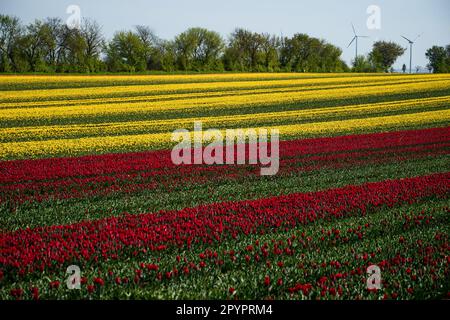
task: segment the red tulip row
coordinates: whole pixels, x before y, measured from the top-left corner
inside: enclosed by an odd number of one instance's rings
[[[131,193],[145,189],[172,188],[194,183],[196,184],[214,181],[232,180],[259,174],[259,167],[248,165],[244,166],[226,165],[216,166],[198,165],[174,166],[170,159],[170,150],[153,152],[121,154],[37,160],[25,160],[0,162],[0,202],[13,201],[17,203],[50,199],[78,198],[95,195],[105,195],[115,192]],[[450,143],[450,128],[435,128],[431,129],[325,138],[288,141],[280,142],[280,175],[323,169],[416,159],[432,155],[448,154]]]
[[[68,225],[26,229],[0,234],[0,259],[1,269],[6,269],[5,274],[24,274],[79,261],[95,261],[123,258],[124,255],[137,255],[141,252],[166,250],[171,247],[190,247],[197,244],[209,244],[250,234],[263,234],[289,229],[318,220],[327,220],[353,215],[364,215],[374,209],[405,203],[413,203],[429,197],[449,197],[450,173],[443,173],[428,176],[379,182],[309,193],[300,193],[249,201],[217,203],[174,211],[162,211],[152,214],[126,215]]]
[[[4,161],[0,162],[0,183],[27,181],[34,181],[109,174],[146,171],[153,169],[168,169],[165,173],[170,172],[175,165],[171,161],[169,150],[160,150],[147,152],[83,156],[72,158],[55,158],[45,159]],[[450,142],[450,127],[380,133],[321,138],[306,139],[280,142],[280,158],[285,159],[291,157],[305,156],[313,154],[321,154],[338,152],[384,148],[394,148],[403,146],[445,142]],[[193,168],[202,168],[200,165]]]
[[[107,267],[101,266],[91,274],[81,278],[81,297],[95,296],[100,292],[120,289],[133,291],[142,286],[149,288],[173,281],[193,281],[192,276],[199,278],[203,275],[220,273],[222,268],[235,272],[244,268],[248,270],[260,285],[259,293],[245,286],[245,282],[237,283],[230,281],[230,285],[219,297],[247,298],[252,297],[269,298],[280,297],[296,299],[306,297],[313,299],[321,297],[360,299],[364,297],[391,299],[410,298],[426,293],[436,297],[443,293],[438,287],[449,273],[448,267],[450,260],[446,253],[449,249],[448,235],[435,230],[430,232],[429,226],[436,225],[432,211],[413,211],[413,217],[426,217],[427,224],[416,225],[414,232],[399,233],[385,238],[393,247],[381,245],[377,240],[372,248],[361,245],[367,238],[384,230],[379,223],[394,229],[402,219],[391,215],[388,223],[377,214],[367,223],[360,225],[352,225],[352,220],[346,220],[353,228],[346,228],[345,221],[340,228],[328,230],[307,229],[282,236],[256,238],[252,241],[236,242],[232,249],[228,250],[220,246],[203,247],[195,252],[186,252],[164,256],[164,260],[158,258],[149,263],[148,258],[141,262],[137,259],[130,263],[127,268],[114,268],[114,264]],[[51,278],[55,279],[37,287],[24,280],[25,285],[12,287],[8,291],[11,298],[39,299],[56,297],[65,289],[62,278]],[[367,279],[366,268],[375,263],[383,272],[382,290],[365,289],[364,285]],[[339,258],[327,256],[327,248],[342,249],[343,255]],[[351,253],[340,246],[350,241],[353,243]],[[305,252],[323,252],[323,255],[314,256],[306,255]],[[429,292],[429,288],[434,286],[435,292]],[[356,234],[365,236],[354,239]]]

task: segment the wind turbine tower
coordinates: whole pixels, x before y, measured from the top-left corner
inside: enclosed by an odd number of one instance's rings
[[[405,37],[406,36],[400,36],[402,37],[409,42],[410,46],[410,59],[409,72],[411,75],[412,71],[412,51],[413,45],[415,42],[420,36],[419,34],[414,40],[411,40]]]
[[[353,39],[352,39],[347,48],[350,47],[353,42],[356,41],[355,44],[355,64],[358,54],[358,38],[368,38],[368,36],[364,36],[358,35],[352,22],[352,27],[354,35]]]

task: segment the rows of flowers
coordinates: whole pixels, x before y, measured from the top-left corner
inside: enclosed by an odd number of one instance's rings
[[[0,76],[0,299],[329,299],[450,299],[450,272],[449,215],[450,177],[448,162],[450,142],[449,75],[419,75],[258,74],[107,76]],[[171,158],[171,132],[182,127],[192,131],[193,121],[203,121],[203,129],[250,128],[278,129],[280,133],[280,170],[276,176],[260,176],[261,165],[173,165]],[[81,289],[71,291],[66,285],[67,269],[72,264],[81,269]],[[381,271],[381,289],[367,288],[367,267],[377,265]],[[246,160],[251,155],[246,144]]]
[[[140,153],[100,155],[75,158],[63,158],[36,160],[20,160],[3,162],[0,172],[0,202],[12,201],[17,203],[36,200],[77,198],[96,195],[105,195],[116,192],[133,193],[142,190],[161,188],[178,188],[187,184],[200,184],[204,182],[243,179],[258,175],[260,167],[253,165],[242,166],[224,165],[215,166],[197,165],[181,166],[175,169],[170,157],[170,150]],[[387,163],[448,154],[450,139],[450,131],[446,128],[427,129],[388,133],[344,136],[340,137],[287,141],[282,141],[280,147],[280,176],[328,168],[338,168],[377,163]],[[248,146],[246,146],[246,156],[248,156]]]
[[[9,275],[3,277],[4,290],[0,290],[0,296],[11,299],[68,298],[154,298],[158,295],[182,298],[202,297],[214,288],[213,296],[218,298],[237,299],[241,298],[284,299],[401,299],[449,297],[450,289],[444,278],[450,276],[449,242],[448,234],[439,230],[440,225],[447,224],[449,208],[445,206],[445,199],[428,203],[403,205],[398,208],[373,212],[369,215],[349,217],[329,222],[313,223],[282,232],[254,235],[230,241],[195,244],[189,250],[181,249],[148,252],[130,255],[127,259],[104,261],[93,259],[82,264],[81,290],[67,290],[64,275],[47,273],[45,278],[36,276],[13,282]],[[382,286],[380,290],[366,288],[367,267],[376,264],[382,272]],[[213,279],[221,279],[218,283],[210,283]],[[165,292],[164,288],[171,288],[172,292]],[[184,290],[187,285],[192,290]]]
[[[95,81],[88,79],[81,86],[79,82],[73,87],[29,90],[0,90],[0,122],[0,159],[16,159],[76,156],[95,153],[128,152],[166,148],[171,145],[170,134],[173,130],[192,123],[194,119],[202,119],[208,126],[222,128],[250,126],[279,128],[283,138],[296,138],[321,135],[326,136],[358,132],[394,130],[444,125],[450,118],[450,112],[445,108],[449,100],[448,92],[450,81],[447,75],[403,77],[368,76],[318,77],[280,77],[255,79],[250,74],[234,81],[215,81],[193,82],[187,76],[185,84],[179,82],[139,84],[139,80],[130,80],[108,86],[103,85],[95,86]],[[253,79],[245,82],[246,76]]]
[[[255,112],[230,116],[229,114],[221,115],[218,111],[214,116],[187,117],[172,119],[155,119],[147,120],[92,123],[87,126],[83,124],[69,124],[42,126],[24,126],[0,129],[0,142],[27,141],[102,136],[140,134],[151,132],[172,131],[182,127],[190,127],[194,121],[201,120],[206,128],[256,127],[272,126],[275,122],[280,125],[290,124],[294,118],[302,123],[309,122],[323,122],[327,120],[339,120],[348,117],[368,117],[376,115],[389,115],[399,113],[412,113],[416,111],[437,110],[444,109],[450,102],[450,95],[435,97],[426,97],[418,99],[412,99],[364,104],[348,105],[306,109],[268,112]]]
[[[37,86],[46,87],[45,80],[60,80],[59,78],[49,77],[45,78],[33,77],[34,87],[15,90],[20,85],[11,77],[0,77],[0,85],[6,86],[3,82],[7,82],[6,89],[0,95],[4,102],[17,101],[57,100],[74,98],[111,96],[113,94],[127,94],[124,96],[142,95],[153,93],[173,93],[214,91],[219,92],[236,89],[277,88],[289,87],[318,86],[331,85],[335,87],[341,85],[363,85],[378,84],[387,85],[391,83],[417,83],[448,80],[448,75],[416,75],[412,77],[403,76],[391,77],[377,75],[371,76],[351,76],[343,75],[325,76],[321,75],[311,76],[281,74],[277,76],[269,74],[259,74],[255,76],[246,74],[242,75],[233,75],[226,77],[221,77],[217,75],[212,75],[206,78],[201,76],[178,76],[179,81],[173,81],[175,77],[129,77],[123,78],[115,77],[118,81],[111,83],[111,79],[102,77],[80,77],[76,79],[67,77],[66,88],[59,89],[55,88],[51,90],[45,89],[36,89]],[[26,84],[20,77],[22,86]],[[105,86],[105,82],[110,84]]]
[[[252,201],[219,203],[169,212],[164,211],[152,214],[129,215],[79,223],[70,225],[18,230],[14,232],[4,233],[0,236],[0,262],[10,276],[14,275],[12,268],[20,275],[62,265],[69,262],[80,261],[118,259],[123,252],[161,251],[173,246],[188,248],[197,243],[211,243],[228,239],[236,239],[242,235],[271,233],[280,230],[287,230],[296,226],[319,220],[328,220],[356,214],[363,216],[375,208],[390,207],[400,203],[413,203],[427,197],[448,197],[450,174],[436,174],[428,176],[398,180],[393,180],[312,193],[294,194]]]

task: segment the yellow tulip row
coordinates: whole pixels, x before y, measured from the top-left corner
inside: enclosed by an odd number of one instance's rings
[[[240,95],[261,94],[274,92],[285,93],[290,93],[302,91],[347,88],[350,84],[353,88],[358,87],[369,86],[368,82],[357,81],[356,83],[345,82],[337,84],[330,84],[312,85],[308,83],[301,85],[282,87],[264,87],[256,89],[234,89],[218,91],[216,90],[211,91],[189,92],[168,93],[158,94],[145,94],[145,91],[141,91],[139,95],[113,97],[105,96],[98,98],[76,98],[66,96],[65,100],[33,100],[17,101],[11,102],[7,100],[4,102],[0,102],[0,108],[20,108],[35,107],[61,106],[68,105],[73,106],[77,105],[114,103],[145,102],[155,101],[191,99],[198,98],[227,96]],[[375,85],[379,86],[388,85],[396,85],[417,82],[423,82],[423,80],[414,80],[413,82],[405,79],[392,79],[389,81],[371,81],[369,85]]]
[[[342,88],[297,91],[293,92],[272,92],[256,94],[195,98],[173,100],[126,103],[100,104],[68,106],[62,106],[19,108],[6,108],[0,114],[0,121],[9,120],[42,119],[79,117],[96,117],[100,115],[118,115],[173,111],[183,112],[189,110],[200,112],[211,110],[241,108],[251,108],[256,105],[268,105],[291,104],[321,100],[341,99],[345,100],[373,96],[383,96],[391,94],[409,94],[415,91],[439,90],[450,89],[450,80],[422,82],[413,84],[407,83],[379,86],[346,87]]]
[[[312,135],[328,133],[335,133],[344,134],[349,132],[369,130],[376,128],[397,128],[406,127],[412,125],[444,123],[450,121],[450,110],[440,110],[436,111],[431,111],[397,115],[376,117],[352,119],[349,119],[341,121],[330,121],[292,125],[287,125],[276,127],[280,130],[280,134],[286,136],[301,136],[303,132],[306,135]]]
[[[74,139],[57,139],[41,141],[13,142],[0,143],[0,158],[34,158],[43,156],[72,155],[77,155],[85,153],[103,153],[111,151],[126,151],[134,148],[144,150],[171,146],[171,132],[145,134],[95,137],[89,137]],[[422,124],[441,124],[450,121],[450,110],[439,110],[437,111],[430,111],[407,114],[331,121],[327,121],[266,127],[268,129],[278,129],[283,137],[298,137],[331,133],[338,134],[363,130],[368,131],[379,129],[394,127],[396,128]]]
[[[367,117],[375,114],[403,112],[413,109],[421,108],[428,109],[438,109],[450,105],[450,95],[448,96],[417,99],[411,99],[398,101],[333,107],[327,107],[316,109],[309,109],[273,112],[206,117],[193,117],[157,120],[143,121],[115,122],[68,125],[33,126],[5,128],[0,129],[0,141],[29,140],[38,140],[82,136],[115,135],[129,134],[135,132],[147,132],[170,131],[180,128],[190,127],[194,121],[202,121],[204,126],[212,128],[221,127],[233,128],[255,126],[260,126],[279,122],[284,123],[303,121],[318,121],[325,118],[348,117]]]
[[[324,84],[353,84],[364,83],[368,85],[371,83],[387,84],[397,81],[405,81],[409,83],[428,81],[450,80],[450,76],[446,75],[409,77],[405,76],[389,77],[384,75],[380,76],[362,76],[331,78],[311,78],[247,81],[248,80],[237,81],[211,82],[176,83],[160,84],[130,85],[111,86],[97,87],[93,86],[85,88],[46,89],[38,90],[28,90],[0,91],[0,101],[9,102],[62,99],[62,100],[78,98],[93,98],[101,96],[126,95],[143,95],[197,91],[201,92],[206,91],[211,91],[220,92],[225,90],[240,89],[284,87],[303,86],[310,86]]]
[[[0,76],[0,139],[0,158],[6,159],[108,152],[112,151],[145,150],[171,146],[170,137],[173,130],[183,128],[192,129],[194,121],[202,121],[204,128],[278,128],[283,138],[371,131],[388,128],[441,125],[449,120],[450,95],[440,96],[444,90],[450,91],[450,75],[414,75],[290,74],[241,74],[112,76]],[[35,86],[44,88],[49,82],[66,88],[27,90]],[[397,101],[366,103],[391,95],[396,95]],[[26,90],[7,90],[15,85]],[[416,94],[424,98],[413,99],[412,94]]]
[[[0,85],[7,84],[12,86],[16,84],[28,84],[32,85],[42,83],[61,83],[77,85],[81,83],[88,83],[94,85],[101,82],[109,82],[117,84],[125,84],[131,82],[135,83],[144,82],[148,83],[195,82],[222,81],[235,81],[250,80],[273,79],[291,79],[314,78],[351,78],[357,76],[362,76],[367,77],[378,76],[380,75],[370,74],[334,73],[224,73],[222,74],[211,74],[171,75],[85,75],[56,75],[0,75]],[[436,75],[417,75],[414,77],[436,77]],[[405,77],[405,75],[393,75],[396,77]],[[392,77],[392,75],[383,75],[387,77]]]
[[[246,79],[255,79],[253,80],[266,79],[318,77],[336,77],[351,76],[351,74],[330,73],[326,74],[284,73],[224,73],[222,74],[195,74],[185,75],[181,74],[175,75],[113,75],[56,75],[21,75],[17,76],[13,75],[0,75],[0,84],[5,83],[11,84],[22,83],[28,83],[32,84],[45,82],[66,83],[92,83],[108,81],[117,83],[138,82],[150,82],[165,83],[185,81],[192,81],[196,82],[207,81],[216,81],[219,79],[225,81],[230,81]]]

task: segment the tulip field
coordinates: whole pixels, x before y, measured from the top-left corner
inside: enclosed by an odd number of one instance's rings
[[[298,300],[313,299],[450,299],[450,74],[398,75],[372,74],[224,73],[220,74],[53,76],[29,75],[0,75],[0,300],[41,299],[281,299]],[[202,164],[176,165],[171,161],[172,131],[179,129],[193,130],[194,121],[203,122],[203,129],[263,128],[279,130],[279,172],[272,176],[261,176],[259,164]],[[367,268],[373,265],[380,267],[381,288],[367,288]],[[69,289],[67,268],[73,264],[80,268],[80,288]]]

